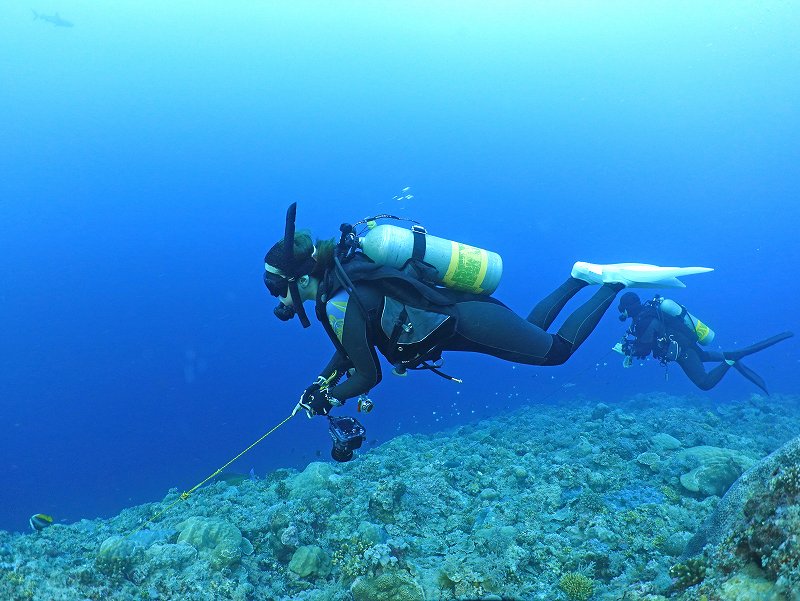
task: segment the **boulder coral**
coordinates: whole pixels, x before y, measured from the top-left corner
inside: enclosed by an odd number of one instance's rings
[[[206,559],[212,568],[220,570],[239,562],[243,554],[248,555],[253,552],[253,548],[249,541],[243,537],[238,528],[223,520],[200,517],[192,517],[178,524],[177,529],[180,533],[178,537],[178,543],[184,542],[194,547],[202,558]]]
[[[325,577],[331,572],[331,559],[327,553],[320,547],[313,545],[299,547],[293,555],[288,567],[294,573],[303,578],[308,578]]]
[[[141,556],[141,549],[133,542],[125,537],[117,536],[111,536],[102,542],[99,549],[95,560],[95,564],[99,572],[111,576],[124,576],[130,571]]]
[[[289,491],[289,498],[294,499],[317,496],[320,490],[328,489],[331,485],[330,478],[334,473],[332,468],[329,464],[321,462],[312,462],[300,473],[290,479],[288,485]]]
[[[675,456],[678,461],[688,463],[696,467],[680,476],[680,483],[687,490],[706,496],[722,496],[739,477],[742,473],[751,467],[755,461],[742,453],[729,449],[711,446],[697,446],[678,452]]]

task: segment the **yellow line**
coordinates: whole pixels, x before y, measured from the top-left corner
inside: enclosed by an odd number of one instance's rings
[[[236,461],[293,417],[294,413],[286,418],[266,433],[229,461],[215,471],[210,475],[190,489],[182,493],[177,500],[172,503],[165,508],[157,512],[137,528],[129,533],[128,537],[141,530],[147,525],[151,523],[159,517],[167,512],[173,507],[183,501],[187,500],[193,492],[222,472],[226,468]]]

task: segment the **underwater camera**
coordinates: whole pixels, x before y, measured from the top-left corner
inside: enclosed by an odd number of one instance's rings
[[[365,438],[365,428],[355,418],[347,416],[337,417],[329,416],[329,431],[333,444],[331,455],[333,459],[339,462],[346,462],[352,459],[354,450],[360,448]]]

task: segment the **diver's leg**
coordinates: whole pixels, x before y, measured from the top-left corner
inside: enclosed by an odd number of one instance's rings
[[[624,284],[618,283],[609,283],[601,286],[599,290],[586,302],[569,316],[554,337],[553,347],[548,354],[547,365],[554,365],[563,364],[579,347],[596,327],[602,317],[613,301],[618,292],[625,288]]]
[[[710,371],[706,373],[701,356],[695,348],[689,347],[682,351],[677,360],[677,362],[692,382],[700,389],[706,391],[716,386],[729,369],[730,365],[724,361]]]
[[[723,363],[710,372],[707,377],[717,373],[722,374],[709,387],[713,387],[726,372],[728,367],[732,366],[744,377],[753,383],[768,395],[769,393],[764,379],[751,369],[741,362],[742,358],[765,349],[784,340],[793,336],[793,332],[784,332],[744,348],[734,351],[717,351],[699,350],[699,359],[704,362],[715,361],[723,361]]]
[[[570,276],[565,282],[537,304],[527,317],[527,321],[545,330],[547,330],[568,301],[580,290],[589,284],[587,282]]]
[[[698,353],[700,358],[702,362],[720,362],[725,361],[726,357],[722,351],[698,348]]]
[[[527,321],[502,304],[482,301],[457,302],[458,320],[456,334],[442,346],[444,351],[451,350],[475,352],[486,354],[510,361],[533,365],[545,364],[547,353],[553,345],[553,337],[541,328]]]

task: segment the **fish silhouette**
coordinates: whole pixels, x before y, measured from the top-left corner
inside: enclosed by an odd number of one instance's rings
[[[60,17],[59,13],[55,13],[54,15],[50,15],[40,14],[36,11],[32,10],[34,16],[34,20],[42,20],[46,22],[50,23],[57,27],[73,27],[73,23],[64,19]]]

